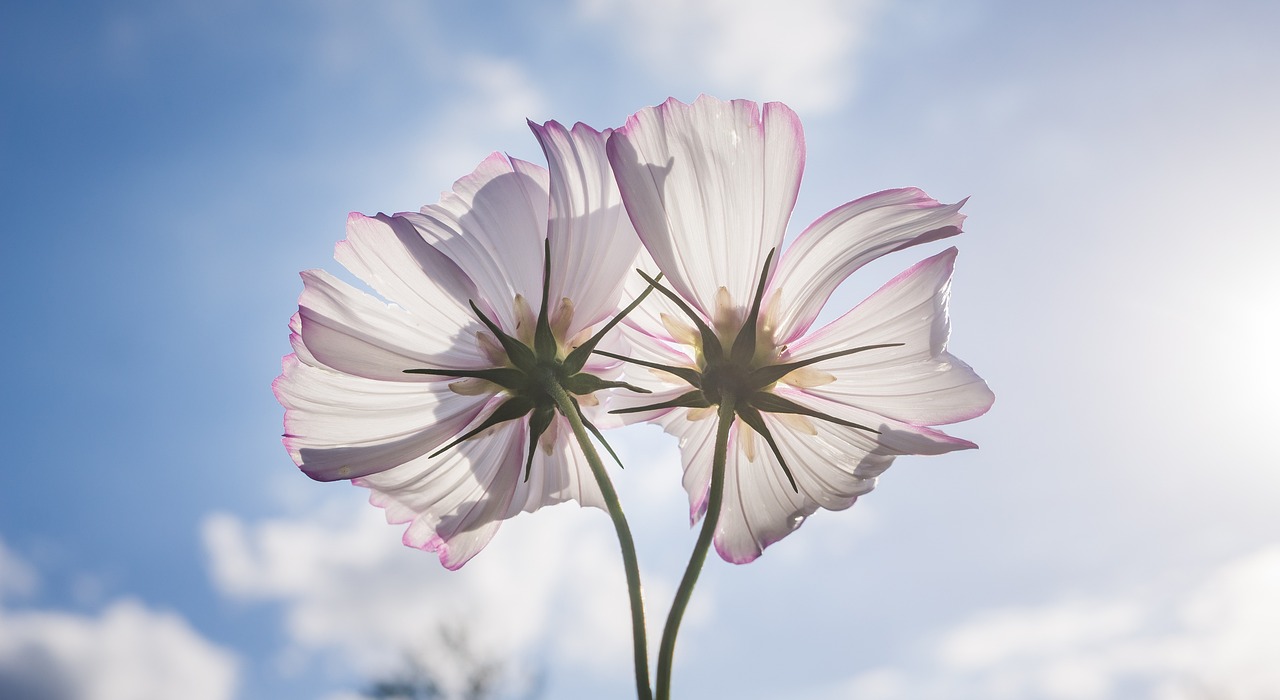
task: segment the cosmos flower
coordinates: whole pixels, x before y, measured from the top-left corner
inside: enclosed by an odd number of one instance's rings
[[[810,333],[811,326],[835,288],[857,269],[884,254],[961,233],[961,204],[942,205],[916,189],[887,190],[845,204],[820,217],[778,255],[799,188],[805,153],[802,129],[796,114],[781,103],[725,102],[704,96],[690,105],[673,100],[633,115],[609,140],[608,153],[628,214],[664,281],[660,291],[627,319],[632,349],[630,375],[656,392],[622,411],[659,423],[679,440],[693,522],[706,513],[711,489],[717,406],[731,401],[733,410],[723,477],[723,498],[714,537],[715,549],[728,561],[745,564],[791,532],[818,509],[843,510],[872,488],[897,455],[943,453],[977,446],[931,427],[981,416],[992,404],[994,395],[971,368],[947,352],[949,287],[956,251],[950,248],[909,268],[845,315]]]
[[[495,153],[420,213],[348,217],[346,239],[337,245],[335,259],[387,301],[379,299],[321,270],[304,271],[298,312],[291,322],[293,353],[286,357],[273,389],[286,410],[284,444],[303,472],[320,481],[348,479],[371,490],[370,502],[384,509],[389,522],[406,524],[404,543],[437,553],[444,567],[459,568],[486,545],[504,519],[566,500],[603,508],[601,490],[546,382],[558,383],[587,416],[596,415],[594,391],[618,385],[600,377],[617,373],[617,361],[590,354],[602,323],[615,313],[624,279],[632,267],[640,245],[624,212],[605,155],[606,132],[551,123],[530,124],[547,157],[549,170]]]

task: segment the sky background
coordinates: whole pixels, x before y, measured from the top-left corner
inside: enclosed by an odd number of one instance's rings
[[[702,94],[788,102],[806,125],[807,167],[791,232],[842,202],[885,188],[916,185],[943,202],[970,196],[964,236],[891,256],[864,269],[831,299],[828,319],[916,261],[953,243],[961,249],[952,292],[952,351],[979,370],[998,395],[991,413],[950,431],[980,444],[979,451],[901,459],[851,511],[820,513],[749,566],[709,560],[681,634],[674,686],[677,697],[814,698],[821,700],[1265,700],[1280,696],[1280,460],[1274,435],[1280,389],[1277,194],[1280,189],[1280,4],[1264,0],[1065,3],[791,0],[572,0],[549,2],[185,1],[52,2],[0,4],[0,191],[4,212],[0,521],[0,697],[17,700],[340,699],[403,667],[405,653],[437,653],[441,629],[464,629],[477,651],[507,661],[513,693],[540,676],[545,699],[623,698],[632,693],[625,585],[606,515],[563,505],[509,521],[488,548],[459,572],[445,572],[432,555],[405,548],[361,489],[304,478],[279,444],[282,412],[271,393],[305,268],[328,267],[348,212],[417,210],[494,150],[542,163],[525,118],[616,127],[640,107]],[[636,533],[652,628],[659,628],[692,542],[674,443],[655,428],[635,427],[610,436],[629,468],[614,474]]]

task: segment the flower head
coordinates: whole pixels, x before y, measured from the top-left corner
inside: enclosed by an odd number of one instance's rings
[[[916,189],[888,190],[850,202],[817,219],[778,255],[798,191],[804,160],[803,133],[797,116],[781,103],[724,102],[704,96],[690,105],[673,100],[633,115],[609,140],[608,152],[630,219],[669,288],[660,287],[666,299],[629,317],[634,381],[655,388],[655,395],[621,411],[656,421],[679,437],[693,521],[707,511],[717,406],[730,402],[734,410],[715,545],[724,559],[743,564],[791,532],[819,508],[842,510],[869,491],[898,454],[937,454],[977,446],[930,427],[981,416],[994,400],[985,383],[965,364],[947,352],[949,282],[956,251],[951,248],[906,270],[853,310],[810,334],[810,327],[835,288],[859,267],[887,253],[961,233],[961,204],[942,205]]]
[[[544,125],[530,124],[548,159],[549,169],[494,153],[434,204],[416,213],[348,217],[346,239],[337,245],[335,258],[390,303],[386,303],[320,270],[305,271],[298,312],[291,321],[293,349],[273,387],[285,409],[285,446],[297,464],[312,478],[324,481],[346,479],[371,490],[371,503],[384,508],[389,522],[407,524],[404,543],[438,553],[444,566],[457,569],[484,547],[505,518],[567,500],[603,508],[599,487],[550,392],[552,382],[570,393],[578,409],[592,415],[596,390],[621,385],[601,377],[617,374],[616,361],[591,355],[619,301],[622,279],[633,264],[639,245],[623,210],[603,149],[608,135],[578,124],[571,131],[551,121]]]

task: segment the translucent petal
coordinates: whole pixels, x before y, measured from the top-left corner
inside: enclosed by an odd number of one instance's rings
[[[321,270],[302,272],[304,288],[299,300],[297,340],[305,349],[304,355],[329,368],[366,378],[405,382],[441,381],[437,378],[403,374],[404,369],[428,367],[441,368],[478,368],[486,366],[487,360],[477,348],[471,326],[461,327],[446,325],[448,317],[441,315],[425,319],[388,305]]]
[[[543,250],[548,218],[548,175],[544,168],[495,153],[482,162],[473,173],[456,181],[452,191],[443,194],[439,204],[424,206],[420,212],[401,215],[413,224],[425,241],[449,257],[474,283],[480,298],[474,299],[506,332],[514,334],[516,325],[512,304],[517,293],[531,300],[541,299]]]
[[[622,290],[620,281],[632,272],[641,245],[623,208],[622,201],[605,153],[605,141],[609,132],[599,132],[581,123],[569,130],[552,120],[544,125],[529,124],[546,154],[550,176],[550,220],[548,233],[552,257],[550,299],[552,310],[564,297],[573,301],[574,316],[563,337],[569,337],[607,318],[616,310]]]
[[[848,203],[831,211],[810,225],[785,252],[772,283],[771,294],[780,290],[786,305],[774,311],[776,327],[774,337],[780,345],[790,343],[807,330],[837,286],[861,266],[885,254],[911,246],[959,234],[965,217],[958,212],[964,201],[950,205],[940,204],[918,189],[908,188],[879,192]]]
[[[845,315],[790,347],[790,360],[798,360],[842,349],[882,343],[905,343],[900,347],[882,348],[837,358],[809,366],[832,375],[836,380],[808,388],[809,393],[915,425],[940,425],[969,419],[987,412],[995,398],[985,382],[966,364],[945,351],[949,330],[947,303],[956,250],[952,248],[923,261],[902,273]]]
[[[764,414],[764,419],[796,481],[797,488],[793,489],[773,452],[758,445],[751,459],[749,450],[731,448],[727,462],[725,499],[715,537],[716,551],[727,561],[741,564],[754,560],[769,546],[799,528],[806,518],[820,508],[839,510],[850,507],[858,497],[873,489],[878,475],[892,463],[893,455],[884,454],[877,443],[847,428],[812,419],[807,427],[813,430],[797,430],[794,423],[778,415]],[[740,422],[734,429],[742,436],[744,426]]]
[[[804,163],[803,133],[797,116],[781,103],[769,103],[761,110],[755,102],[741,101],[726,102],[703,96],[689,106],[673,99],[635,114],[608,140],[609,157],[631,220],[652,257],[673,288],[710,320],[717,288],[724,286],[737,307],[749,306],[754,285],[769,250],[780,246],[794,204]]]
[[[285,358],[282,373],[273,385],[278,400],[285,406],[285,445],[294,461],[312,478],[324,481],[353,478],[386,470],[433,451],[458,434],[482,412],[492,395],[464,396],[452,391],[446,383],[422,384],[369,379],[309,366],[292,355]]]
[[[677,437],[683,468],[683,485],[690,500],[690,524],[696,523],[706,512],[711,475],[717,421],[712,417],[704,419],[691,419],[690,409],[674,409],[652,421],[662,426],[665,432]]]
[[[403,538],[406,545],[438,553],[445,568],[458,569],[485,546],[509,511],[516,482],[522,477],[523,452],[527,432],[524,420],[503,423],[437,457],[423,456],[392,469],[356,480],[356,484],[371,489],[370,503],[385,509],[388,523],[409,523]]]
[[[477,297],[477,290],[472,282],[453,261],[427,243],[405,217],[391,217],[381,214],[371,217],[352,212],[347,221],[347,238],[336,245],[335,256],[337,260],[386,299],[404,308],[430,326],[469,329],[471,334],[483,328],[470,309],[468,301]]]

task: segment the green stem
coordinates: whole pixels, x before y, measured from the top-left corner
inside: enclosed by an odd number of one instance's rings
[[[630,600],[634,651],[634,660],[638,700],[651,700],[653,696],[650,684],[648,661],[648,651],[642,594],[636,552],[630,529],[624,515],[615,489],[570,395],[557,382],[550,382],[548,388],[560,411],[568,420],[598,484],[615,528],[621,549]]]
[[[669,700],[672,665],[677,632],[712,541],[722,506],[729,430],[735,418],[734,400],[726,396],[719,407],[718,422],[707,508],[702,527],[676,595],[666,622],[660,646],[656,680],[657,700]]]

